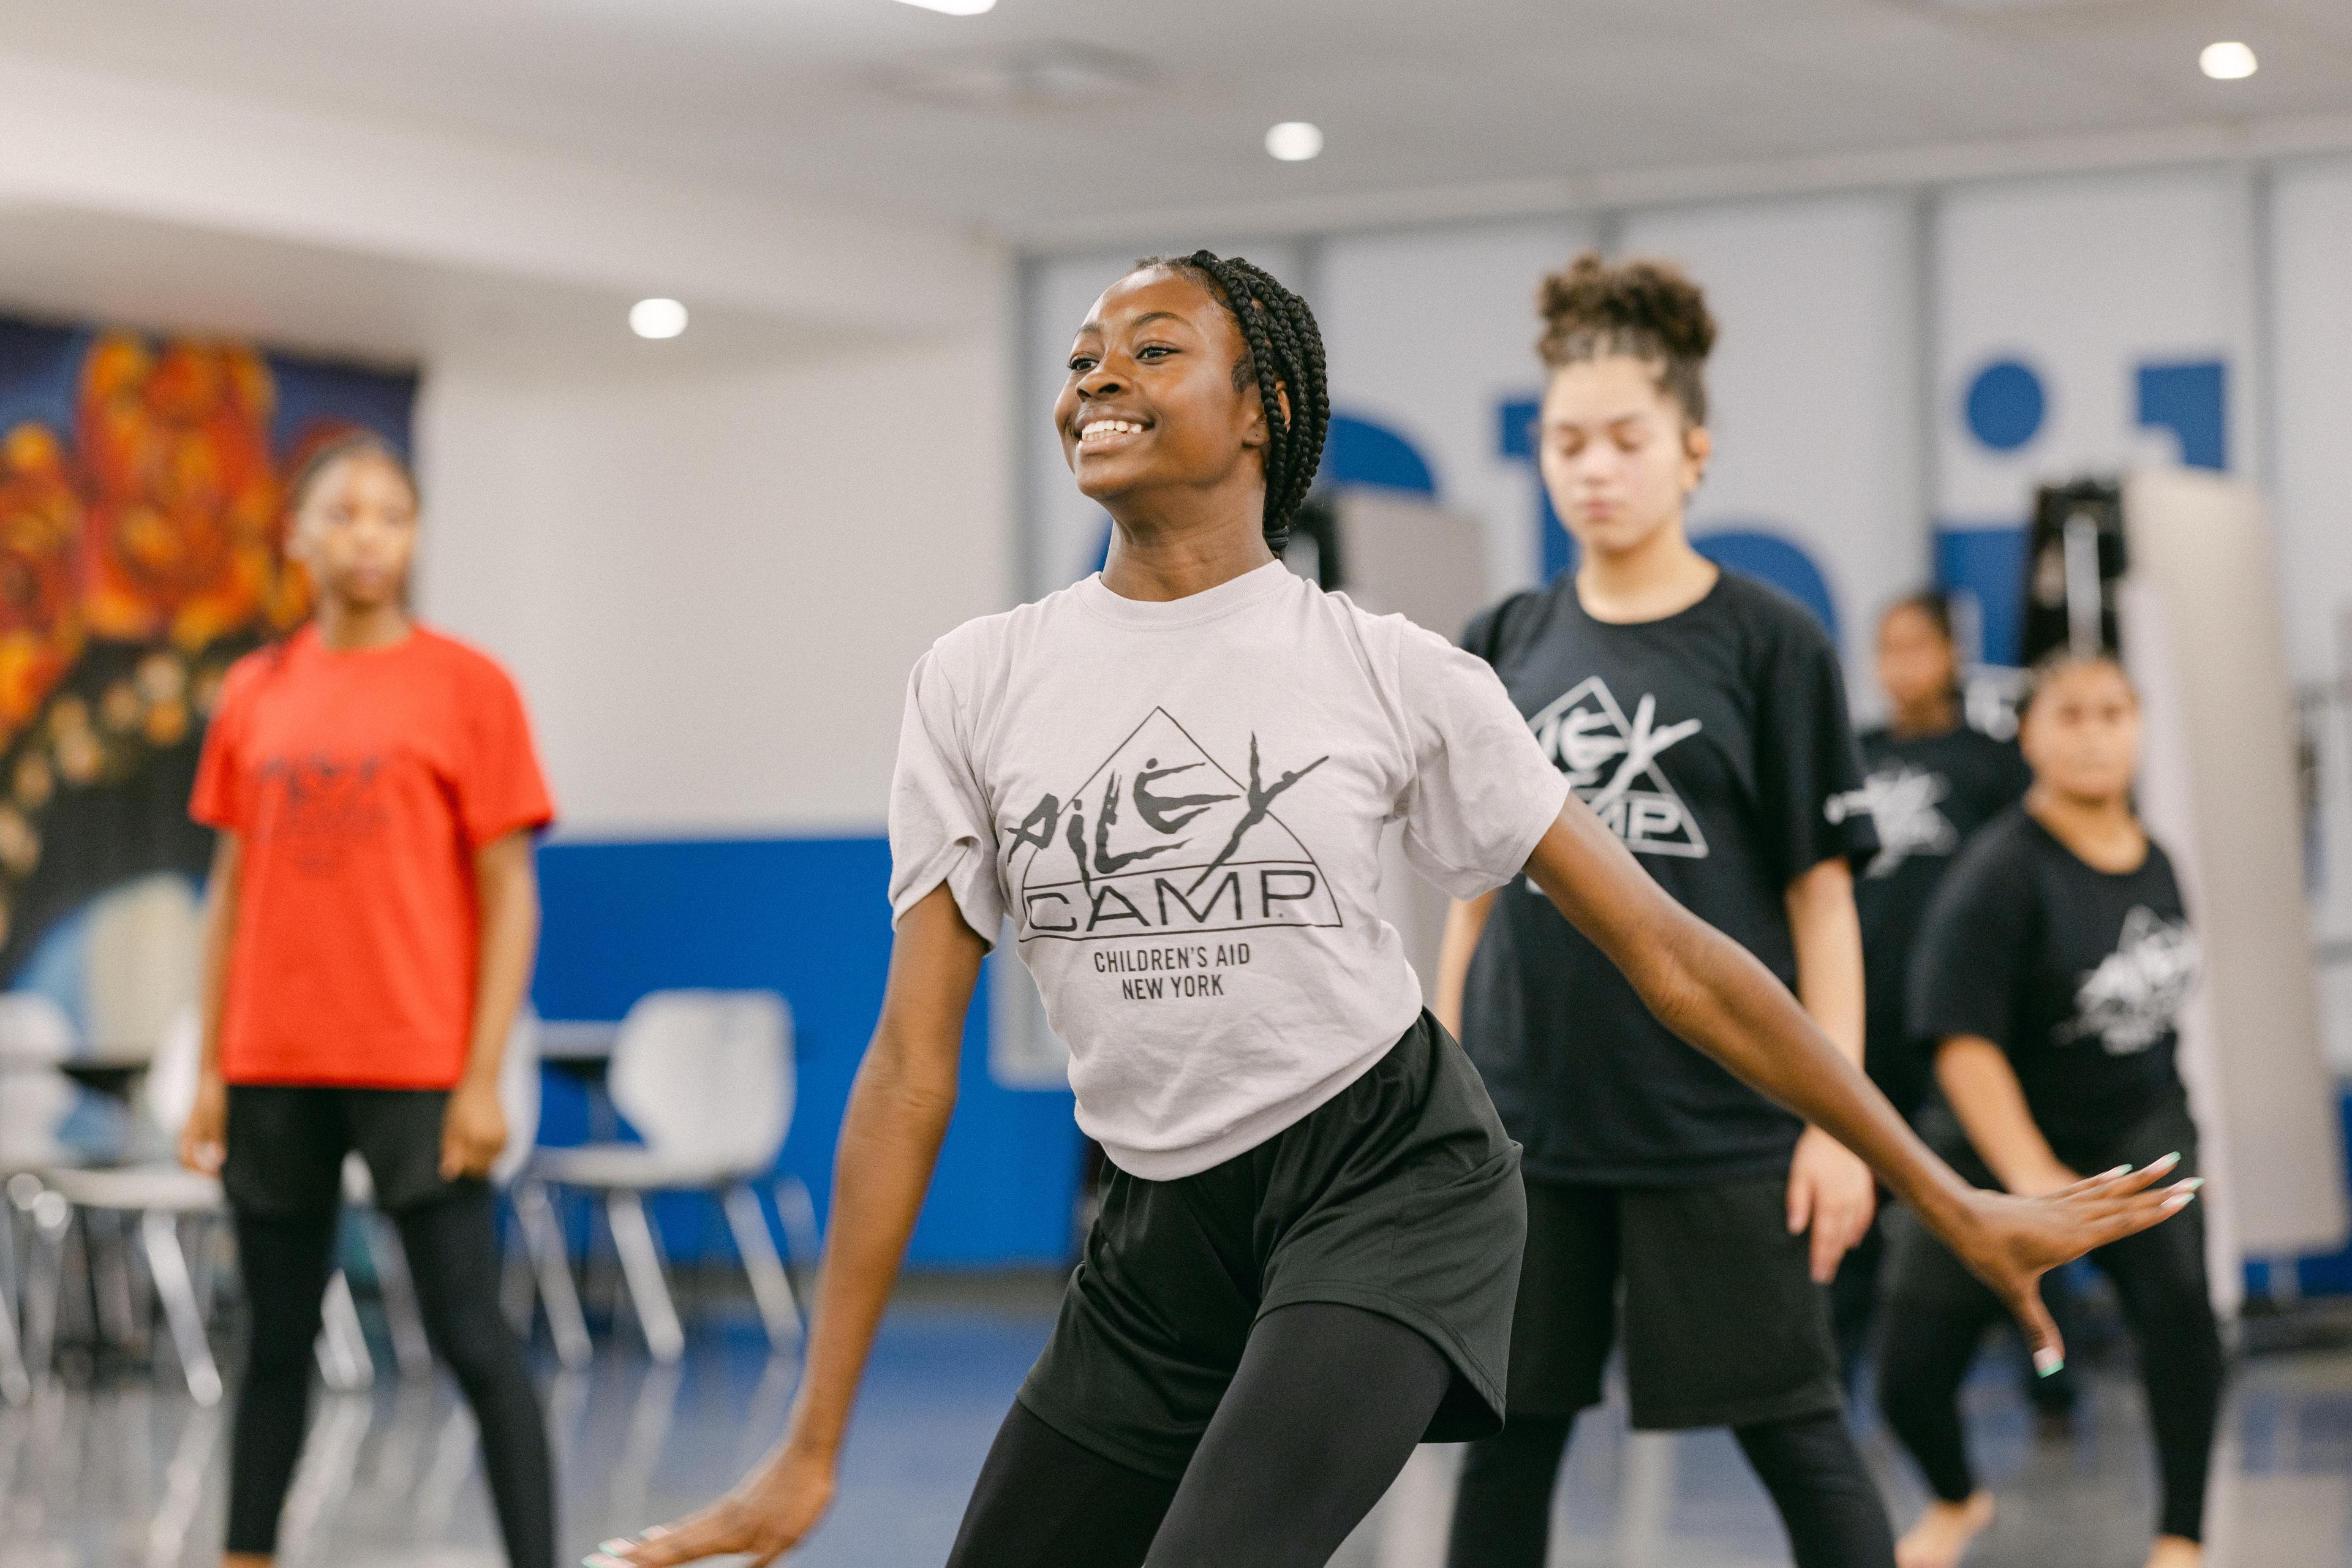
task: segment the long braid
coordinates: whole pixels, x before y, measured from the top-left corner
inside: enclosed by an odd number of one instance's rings
[[[1328,434],[1330,410],[1324,348],[1317,321],[1307,303],[1263,269],[1239,258],[1221,258],[1203,249],[1184,258],[1150,258],[1137,265],[1180,268],[1202,279],[1234,320],[1247,350],[1235,373],[1237,387],[1253,373],[1267,419],[1268,443],[1265,458],[1266,490],[1262,525],[1266,542],[1278,553],[1286,543],[1291,524],[1313,483]],[[1282,415],[1284,393],[1291,412],[1286,423]]]

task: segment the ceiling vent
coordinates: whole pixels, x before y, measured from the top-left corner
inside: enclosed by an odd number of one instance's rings
[[[874,73],[875,85],[894,95],[939,106],[992,112],[1052,111],[1088,107],[1121,99],[1159,86],[1159,73],[1149,61],[1129,54],[1076,44],[1043,44],[996,51],[926,56],[895,63]]]

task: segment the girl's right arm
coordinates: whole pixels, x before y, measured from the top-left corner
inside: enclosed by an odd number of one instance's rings
[[[2040,1196],[2074,1184],[2082,1178],[2061,1162],[2032,1119],[2024,1093],[2007,1055],[1994,1041],[1965,1035],[1944,1038],[1935,1058],[1937,1081],[1975,1149],[2007,1191],[2023,1196]]]
[[[602,1568],[658,1568],[730,1553],[748,1554],[751,1568],[762,1568],[802,1541],[824,1515],[834,1493],[839,1453],[858,1384],[925,1194],[956,1099],[963,1028],[986,949],[942,884],[908,910],[898,924],[879,1022],[856,1079],[841,1129],[830,1229],[820,1276],[803,1379],[782,1440],[730,1493],[695,1514],[630,1542],[609,1542],[587,1562]]]
[[[1441,942],[1435,979],[1433,1013],[1444,1028],[1458,1041],[1461,1037],[1467,976],[1473,955],[1494,907],[1496,892],[1490,891],[1474,900],[1452,901]]]
[[[221,1027],[237,914],[241,865],[241,838],[235,831],[219,830],[207,882],[200,1002],[201,1060],[196,1098],[180,1135],[179,1158],[184,1166],[206,1174],[218,1174],[225,1158],[226,1100],[221,1053]]]

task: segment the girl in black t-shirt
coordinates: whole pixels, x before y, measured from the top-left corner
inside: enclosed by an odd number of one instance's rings
[[[1622,1321],[1633,1425],[1646,1429],[1729,1426],[1774,1498],[1801,1564],[1892,1564],[1894,1542],[1884,1507],[1848,1433],[1822,1285],[1873,1218],[1874,1184],[1847,1152],[1680,1045],[1596,947],[1524,883],[1454,908],[1439,967],[1438,1016],[1457,1027],[1524,1155],[1530,1223],[1513,1333],[1506,1430],[1470,1447],[1452,1529],[1454,1568],[1501,1568],[1543,1562],[1552,1492],[1575,1415],[1601,1400],[1602,1370]],[[1849,862],[1874,845],[1836,650],[1815,617],[1787,595],[1708,562],[1687,540],[1683,509],[1710,455],[1703,368],[1716,330],[1698,289],[1672,267],[1640,261],[1612,267],[1590,253],[1543,285],[1541,469],[1551,500],[1582,551],[1579,569],[1479,615],[1463,642],[1494,666],[1547,752],[1658,884],[1770,968],[1850,1060],[1863,1058],[1864,968]]]
[[[2139,824],[2130,801],[2138,736],[2138,702],[2113,659],[2063,657],[2037,670],[2021,734],[2035,782],[2024,803],[1988,826],[1969,847],[1933,900],[1911,973],[1914,1030],[1937,1044],[1934,1071],[1952,1115],[1931,1112],[1925,1132],[1969,1179],[2030,1196],[2066,1188],[2085,1173],[2175,1158],[2193,1179],[2198,1140],[2176,1064],[2178,1015],[2199,977],[2199,951],[2168,858]],[[1918,1461],[1937,1496],[1900,1547],[1903,1568],[1951,1568],[1994,1513],[1969,1468],[1956,1397],[1979,1341],[2001,1310],[1933,1238],[1907,1232],[1896,1249],[1885,1313],[1882,1401],[1891,1425]],[[2162,1477],[2162,1510],[2149,1568],[2194,1568],[2221,1378],[2221,1350],[2208,1293],[2201,1215],[2189,1211],[2178,1223],[2107,1246],[2090,1256],[2111,1278],[2136,1337]]]
[[[1896,600],[1879,617],[1875,661],[1878,679],[1888,703],[1887,721],[1860,734],[1864,776],[1860,796],[1833,809],[1867,809],[1877,842],[1853,858],[1854,891],[1863,942],[1865,977],[1865,1068],[1873,1080],[1906,1118],[1917,1114],[1928,1086],[1927,1052],[1908,1033],[1906,1013],[1906,972],[1928,901],[1961,848],[1976,832],[2022,796],[2030,779],[2017,747],[1969,726],[1963,718],[1958,657],[1949,602],[1940,591],[1927,588]],[[1832,1297],[1832,1320],[1842,1361],[1851,1385],[1869,1333],[1885,1252],[1882,1224],[1874,1224],[1840,1267]],[[2047,1399],[2063,1379],[2035,1380],[2037,1399]]]

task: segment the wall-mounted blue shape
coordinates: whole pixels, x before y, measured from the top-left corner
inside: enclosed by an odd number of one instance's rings
[[[1971,381],[1964,401],[1968,428],[1982,445],[1998,451],[2011,451],[2024,446],[2039,433],[2046,416],[2047,400],[2042,377],[2027,364],[2015,360],[2000,360],[1984,366]]]
[[[1692,537],[1693,547],[1718,565],[1764,581],[1791,595],[1811,611],[1829,633],[1833,644],[1839,642],[1840,627],[1834,601],[1826,579],[1809,552],[1785,535],[1752,528],[1715,530]]]
[[[1948,592],[1971,595],[1978,605],[1983,642],[1980,658],[1988,664],[2014,667],[2021,658],[2025,583],[2030,529],[2019,523],[1970,528],[1938,524],[1934,540],[1937,582]]]
[[[1409,492],[1433,498],[1438,494],[1438,484],[1429,462],[1409,439],[1389,427],[1363,417],[1335,411],[1331,417],[1321,468],[1322,479],[1337,485],[1363,485]]]
[[[1497,406],[1497,456],[1528,464],[1531,469],[1537,469],[1539,398],[1507,399]],[[1542,580],[1548,584],[1575,566],[1577,556],[1575,542],[1557,515],[1538,470],[1536,489],[1538,548]]]
[[[2141,427],[2169,429],[2178,438],[2181,462],[2187,466],[2220,470],[2227,468],[2226,365],[2219,360],[2141,364],[2137,373],[2137,422]]]
[[[877,837],[548,843],[538,853],[546,922],[532,995],[544,1017],[616,1020],[645,992],[668,987],[769,988],[784,995],[795,1018],[798,1106],[778,1169],[801,1175],[828,1209],[839,1124],[881,1002],[891,948],[888,843]],[[984,979],[966,1027],[960,1101],[910,1249],[912,1262],[933,1266],[1057,1266],[1067,1257],[1084,1152],[1067,1091],[1007,1089],[988,1071],[989,984]],[[664,1211],[661,1218],[674,1249],[698,1254],[711,1208],[700,1203]],[[551,1100],[544,1142],[577,1142],[587,1131],[577,1091]]]

